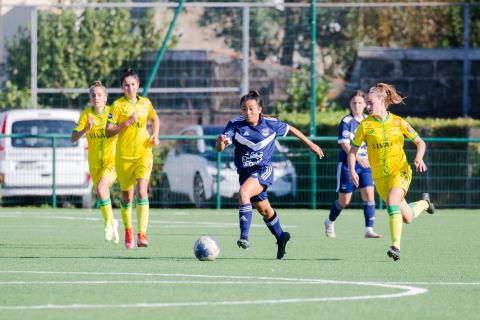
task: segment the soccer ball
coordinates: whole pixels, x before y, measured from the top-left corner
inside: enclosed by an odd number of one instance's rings
[[[220,252],[220,248],[216,240],[209,236],[202,236],[196,240],[193,250],[195,255],[198,260],[203,261],[210,261],[214,260],[218,257]]]

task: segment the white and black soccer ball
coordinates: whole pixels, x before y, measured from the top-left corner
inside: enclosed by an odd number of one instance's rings
[[[214,260],[219,256],[220,252],[220,248],[216,240],[209,236],[202,236],[196,240],[193,250],[195,255],[198,260],[203,261],[210,261]]]

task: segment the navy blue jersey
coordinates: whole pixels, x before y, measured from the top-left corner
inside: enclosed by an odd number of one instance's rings
[[[258,124],[255,126],[250,126],[242,115],[229,121],[223,133],[227,138],[229,144],[234,144],[235,148],[235,155],[234,162],[238,170],[258,166],[267,166],[271,165],[271,160],[275,147],[274,143],[277,136],[284,136],[288,133],[289,127],[287,123],[278,120],[274,118],[270,118],[261,116]]]
[[[339,129],[338,142],[339,144],[344,143],[351,144],[355,136],[355,133],[360,123],[350,114],[342,118],[339,125]],[[367,158],[367,147],[364,141],[358,151],[358,156]],[[340,148],[339,155],[339,162],[347,162],[347,155],[343,149],[344,148]],[[364,120],[368,116],[363,115]]]

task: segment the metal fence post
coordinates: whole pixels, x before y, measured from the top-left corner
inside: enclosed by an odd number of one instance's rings
[[[243,17],[242,22],[242,72],[241,91],[241,95],[247,94],[249,89],[249,42],[250,36],[249,38],[250,15],[250,8],[246,5],[242,10]]]
[[[37,37],[38,21],[38,9],[34,6],[31,13],[31,107],[35,109],[37,108],[37,57],[38,41]]]
[[[463,7],[464,20],[463,48],[464,53],[463,62],[463,117],[468,117],[469,113],[469,82],[470,70],[469,47],[469,31],[470,9],[470,5],[466,2]]]
[[[316,0],[312,0],[311,3],[311,66],[311,109],[310,132],[310,136],[315,137],[316,135],[316,106],[317,102],[316,87],[316,69],[315,58],[316,36]],[[311,184],[311,208],[316,209],[317,205],[316,201],[317,185],[317,162],[316,155],[312,154],[311,157],[311,177],[312,175]]]
[[[221,200],[220,187],[221,167],[221,153],[219,152],[217,152],[216,162],[217,166],[216,183],[216,209],[221,209]]]
[[[52,207],[55,208],[57,207],[56,192],[56,144],[57,146],[56,140],[56,136],[53,136],[52,139]]]

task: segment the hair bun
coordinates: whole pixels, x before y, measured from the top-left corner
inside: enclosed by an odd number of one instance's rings
[[[94,80],[91,85],[92,86],[96,87],[103,86],[101,81],[99,80]]]
[[[259,97],[260,95],[258,91],[254,90],[249,90],[248,95],[250,96]]]

